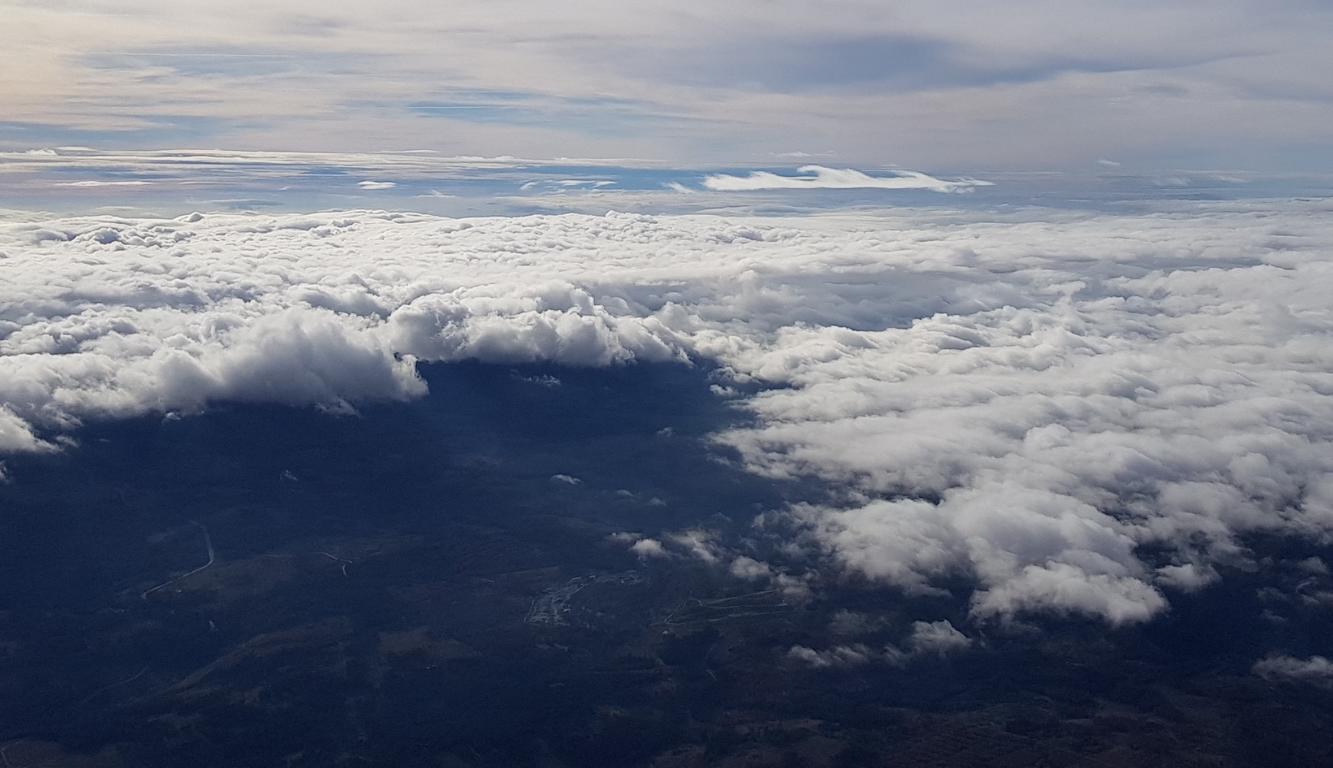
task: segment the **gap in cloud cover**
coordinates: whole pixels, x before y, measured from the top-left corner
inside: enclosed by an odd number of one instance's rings
[[[754,536],[753,511],[830,498],[822,482],[776,482],[744,471],[706,441],[716,430],[748,425],[752,417],[709,392],[720,380],[708,365],[646,364],[597,368],[464,362],[418,366],[431,394],[404,403],[362,404],[357,419],[274,405],[222,403],[192,418],[143,417],[91,422],[78,431],[80,447],[55,455],[11,457],[16,481],[0,487],[0,596],[10,613],[7,685],[32,691],[6,710],[6,723],[64,741],[129,728],[148,712],[207,714],[236,684],[271,695],[232,710],[204,736],[264,764],[296,744],[325,749],[394,750],[398,728],[409,728],[411,747],[525,751],[512,729],[543,735],[543,755],[583,743],[609,695],[661,705],[664,676],[680,709],[723,701],[726,713],[754,708],[754,680],[785,679],[790,690],[773,712],[815,706],[832,722],[873,706],[958,716],[957,690],[973,691],[963,717],[1013,708],[1014,689],[1048,704],[1027,704],[1022,712],[1082,715],[1105,697],[1116,711],[1162,689],[1171,696],[1221,682],[1272,702],[1309,704],[1309,694],[1292,688],[1320,683],[1257,659],[1319,655],[1329,612],[1304,602],[1331,584],[1310,559],[1319,549],[1259,546],[1272,560],[1263,571],[1231,571],[1211,590],[1172,596],[1172,611],[1146,626],[1111,632],[1092,620],[992,623],[968,617],[966,580],[956,579],[957,594],[904,594],[841,575],[792,577],[782,542]],[[356,734],[361,706],[338,709],[285,741],[259,738],[282,707],[319,708],[329,692],[377,705],[369,741]],[[61,627],[87,646],[78,665],[50,664],[65,648],[48,640]],[[205,562],[205,531],[217,557],[210,567],[143,598],[143,591]],[[136,754],[153,756],[180,749],[152,734],[132,738]],[[504,714],[467,718],[482,697],[514,695]],[[664,663],[607,670],[607,657],[635,661],[646,647]],[[857,695],[830,710],[828,689],[843,685]],[[1301,621],[1300,631],[1257,618],[1264,612]],[[708,666],[708,648],[727,648],[722,665]],[[819,742],[848,737],[825,726]],[[549,723],[551,705],[560,704],[562,721]],[[475,682],[457,694],[459,675]],[[129,680],[88,700],[100,687]]]

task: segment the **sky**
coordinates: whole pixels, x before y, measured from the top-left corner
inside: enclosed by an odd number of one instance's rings
[[[0,149],[19,151],[64,146],[118,149],[209,148],[335,152],[430,150],[449,155],[616,159],[694,167],[820,165],[838,168],[913,168],[933,173],[1094,168],[1100,163],[1139,169],[1239,170],[1292,173],[1333,171],[1332,5],[1316,0],[935,2],[842,0],[817,4],[777,0],[643,2],[499,0],[429,4],[391,0],[373,4],[303,0],[219,3],[200,0],[4,1],[0,13]]]

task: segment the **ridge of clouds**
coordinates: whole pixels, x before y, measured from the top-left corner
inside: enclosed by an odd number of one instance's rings
[[[708,175],[702,183],[708,190],[725,192],[771,190],[849,189],[882,189],[893,190],[920,189],[939,192],[957,192],[980,186],[992,186],[991,182],[972,179],[942,180],[917,171],[895,171],[893,176],[872,176],[853,169],[837,169],[816,165],[805,165],[796,170],[801,176],[785,176],[759,170],[743,177],[725,174]]]
[[[547,361],[592,367],[646,361],[714,360],[733,381],[761,386],[739,402],[756,416],[756,425],[716,435],[754,472],[781,478],[814,477],[838,490],[830,501],[768,512],[755,534],[780,538],[787,562],[738,561],[722,542],[695,530],[646,540],[635,552],[648,558],[678,549],[757,579],[812,572],[927,594],[969,582],[973,617],[1005,620],[1031,611],[1086,615],[1114,624],[1144,621],[1166,610],[1173,592],[1205,588],[1224,565],[1246,561],[1245,536],[1262,532],[1327,541],[1333,530],[1333,285],[1333,232],[1323,202],[1188,205],[1141,214],[895,212],[763,219],[708,216],[572,215],[462,220],[368,210],[292,215],[195,214],[177,219],[11,215],[0,217],[0,453],[55,451],[81,421],[157,412],[195,412],[216,401],[276,402],[348,412],[361,402],[422,396],[416,360]]]

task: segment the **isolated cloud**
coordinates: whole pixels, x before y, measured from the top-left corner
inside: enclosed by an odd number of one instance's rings
[[[654,539],[648,538],[644,538],[633,543],[630,547],[631,551],[640,557],[645,559],[654,558],[665,558],[670,556],[669,554],[660,542]]]
[[[0,452],[53,451],[81,421],[163,411],[193,412],[221,400],[275,402],[347,411],[361,402],[422,396],[416,360],[548,361],[589,367],[647,361],[713,360],[754,423],[714,436],[756,473],[780,478],[811,477],[830,485],[828,501],[772,511],[754,534],[778,538],[782,555],[751,566],[721,537],[701,529],[630,542],[645,556],[670,552],[759,577],[759,571],[845,576],[924,595],[967,584],[974,617],[1003,619],[1027,612],[1065,612],[1117,623],[1143,621],[1165,610],[1173,591],[1207,588],[1224,564],[1245,561],[1247,536],[1262,532],[1325,541],[1333,531],[1333,272],[1331,212],[1321,203],[1191,204],[1144,213],[894,211],[832,217],[730,218],[711,216],[570,215],[458,220],[414,214],[359,211],[281,216],[209,214],[167,219],[4,215],[0,230]]]
[[[703,182],[704,187],[714,191],[745,191],[791,189],[797,190],[820,189],[922,189],[940,192],[955,192],[979,186],[990,186],[992,182],[970,179],[946,181],[916,171],[898,171],[886,176],[873,176],[851,169],[836,169],[815,165],[805,165],[796,171],[804,176],[787,176],[766,172],[753,172],[743,177],[722,174],[708,175]]]
[[[841,645],[821,650],[817,650],[806,646],[798,645],[791,647],[787,655],[789,659],[817,668],[857,666],[870,662],[879,656],[877,652],[857,643],[856,645]]]
[[[1254,673],[1267,679],[1306,682],[1322,685],[1333,685],[1333,662],[1322,656],[1314,656],[1304,659],[1288,656],[1272,656],[1255,663],[1253,667]]]
[[[920,655],[931,655],[944,656],[968,649],[972,644],[972,640],[946,620],[931,622],[917,621],[913,623],[911,635],[908,640],[908,646],[912,653]]]

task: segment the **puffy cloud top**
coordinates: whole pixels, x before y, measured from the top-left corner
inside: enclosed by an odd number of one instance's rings
[[[415,360],[549,361],[584,366],[710,358],[738,381],[766,384],[745,401],[757,424],[718,435],[758,474],[819,477],[840,489],[836,503],[792,507],[764,522],[813,566],[927,594],[966,578],[975,616],[1004,618],[1032,610],[1082,614],[1116,623],[1146,620],[1166,608],[1172,590],[1202,588],[1217,577],[1216,565],[1245,559],[1244,537],[1254,531],[1323,538],[1333,529],[1333,267],[1329,211],[1315,203],[1192,206],[1123,216],[1039,211],[979,216],[944,210],[758,219],[754,218],[565,215],[463,220],[369,211],[277,216],[197,214],[173,220],[9,215],[0,220],[0,452],[44,451],[83,420],[165,411],[195,411],[214,401],[262,401],[348,410],[360,402],[421,396]],[[943,627],[925,627],[922,648],[962,643]],[[717,543],[697,536],[670,542],[717,559]]]

